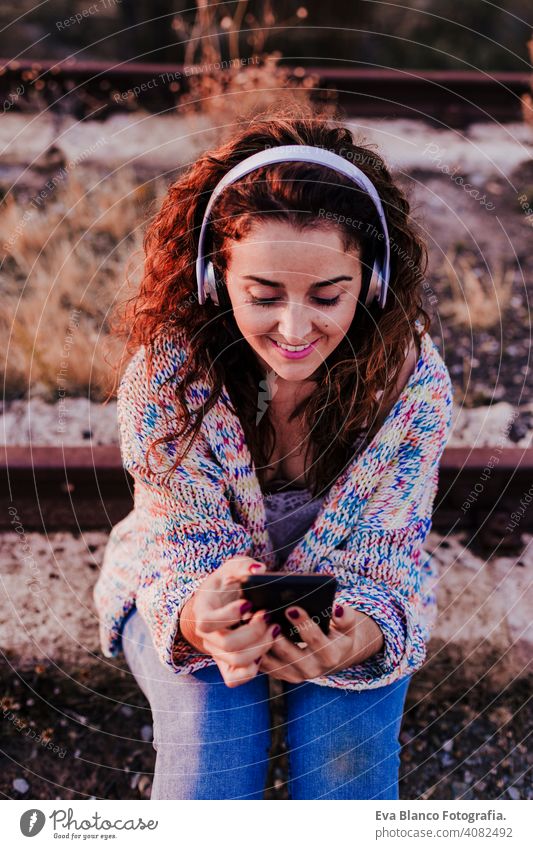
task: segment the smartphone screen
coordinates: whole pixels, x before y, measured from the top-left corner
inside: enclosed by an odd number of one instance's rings
[[[278,572],[266,572],[261,574],[249,576],[241,583],[243,596],[252,603],[253,611],[264,609],[271,613],[273,622],[279,623],[284,635],[296,643],[305,642],[305,634],[298,630],[297,624],[286,617],[285,610],[289,607],[295,605],[302,607],[319,626],[324,633],[328,635],[333,603],[337,588],[337,582],[334,576],[325,574],[306,573],[298,574]]]

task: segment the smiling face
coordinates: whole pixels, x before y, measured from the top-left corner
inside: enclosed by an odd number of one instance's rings
[[[246,238],[230,243],[226,283],[236,322],[240,331],[255,352],[265,371],[273,370],[282,380],[300,382],[308,379],[342,341],[353,319],[361,286],[361,266],[357,250],[345,253],[341,231],[333,226],[319,226],[302,230],[280,220],[257,223]]]

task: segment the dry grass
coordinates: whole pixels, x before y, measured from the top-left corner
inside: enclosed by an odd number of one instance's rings
[[[312,92],[320,80],[301,67],[292,75],[279,64],[283,54],[276,50],[267,51],[266,47],[269,37],[277,35],[283,28],[294,28],[306,20],[309,11],[302,5],[286,19],[277,18],[270,0],[265,0],[254,12],[250,9],[248,0],[240,0],[233,6],[231,17],[225,4],[213,5],[206,0],[196,0],[197,11],[193,23],[188,23],[179,13],[174,16],[173,28],[179,40],[186,44],[184,56],[188,91],[180,96],[178,103],[179,113],[193,118],[196,114],[211,117],[215,126],[233,126],[242,116],[264,111],[279,104],[284,92],[290,93],[291,102],[308,103]],[[335,109],[336,92],[321,92],[322,111],[331,113]],[[245,35],[247,58],[242,58],[240,48]],[[223,57],[222,41],[227,44],[229,60]]]
[[[450,320],[453,325],[465,327],[475,330],[485,330],[493,327],[502,321],[503,316],[510,303],[516,271],[514,267],[505,267],[502,262],[494,269],[489,270],[480,268],[474,256],[456,252],[448,252],[439,271],[451,288],[451,299],[440,304],[439,311],[442,316]]]
[[[137,186],[131,173],[119,173],[88,189],[86,185],[97,182],[93,172],[81,168],[38,209],[8,197],[0,208],[0,226],[4,237],[0,250],[0,286],[4,296],[0,305],[1,349],[5,397],[39,393],[53,401],[64,393],[90,395],[95,401],[105,397],[116,375],[112,365],[120,359],[118,344],[109,334],[109,312],[133,293],[125,281],[136,282],[142,271],[142,225],[146,218],[146,202],[159,194],[157,181],[149,188]],[[269,1],[261,5],[261,19],[254,18],[246,0],[238,0],[232,19],[222,7],[213,7],[204,0],[198,0],[195,20],[190,24],[177,14],[174,20],[175,34],[187,44],[184,66],[202,66],[201,72],[189,75],[187,93],[178,101],[178,113],[193,122],[196,115],[207,116],[213,124],[215,139],[229,131],[239,116],[265,110],[279,101],[282,90],[294,101],[307,102],[316,80],[303,72],[293,80],[279,64],[280,54],[264,52],[269,26],[293,26],[308,15],[303,6],[287,21],[276,20]],[[253,59],[224,66],[218,33],[228,30],[231,58],[239,61],[239,37],[241,28],[248,29]]]
[[[111,363],[117,360],[116,343],[108,336],[109,309],[126,298],[126,266],[134,282],[142,260],[142,222],[145,217],[145,208],[154,188],[137,186],[131,173],[122,172],[102,180],[89,170],[79,170],[38,209],[30,203],[22,204],[9,195],[0,208],[0,227],[4,238],[0,246],[0,286],[3,296],[0,304],[1,350],[4,392],[8,397],[38,393],[52,400],[62,394],[87,395],[98,401],[106,394],[114,373]]]
[[[109,311],[132,294],[125,281],[137,282],[143,269],[142,231],[149,199],[154,211],[167,187],[156,181],[148,187],[138,186],[131,172],[121,172],[101,180],[88,168],[80,167],[37,208],[8,196],[0,207],[0,226],[4,241],[0,245],[0,326],[2,332],[0,346],[5,398],[38,393],[54,401],[64,393],[88,395],[96,401],[105,397],[116,375],[112,365],[120,359],[118,344],[109,334]],[[261,5],[261,19],[255,20],[245,0],[237,2],[232,20],[222,8],[198,0],[195,20],[189,25],[177,14],[174,28],[178,37],[187,43],[185,66],[202,66],[202,72],[188,76],[188,91],[178,102],[178,112],[192,123],[196,115],[208,116],[213,126],[215,140],[220,140],[240,120],[280,102],[281,96],[295,102],[308,102],[316,80],[303,72],[290,80],[286,70],[279,67],[280,54],[264,52],[269,26],[293,26],[308,15],[303,6],[287,21],[275,20],[269,1]],[[232,59],[239,60],[239,36],[242,26],[251,32],[252,60],[222,68],[222,55],[217,33],[228,29]],[[324,112],[330,111],[326,103],[321,104]]]

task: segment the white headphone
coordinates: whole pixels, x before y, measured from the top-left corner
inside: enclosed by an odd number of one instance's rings
[[[288,161],[298,161],[324,165],[349,178],[369,195],[379,216],[383,238],[378,240],[379,246],[375,256],[370,283],[364,305],[369,305],[375,298],[382,309],[385,305],[390,275],[390,246],[388,230],[384,212],[378,193],[370,179],[356,166],[338,154],[318,147],[295,144],[280,146],[258,152],[243,160],[226,173],[213,190],[205,211],[200,231],[196,264],[196,273],[199,303],[204,304],[207,296],[211,297],[214,303],[219,305],[215,273],[212,261],[206,261],[203,253],[207,227],[211,211],[214,203],[223,189],[245,175],[265,165]]]

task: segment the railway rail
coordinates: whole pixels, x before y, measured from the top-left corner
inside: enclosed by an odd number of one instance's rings
[[[0,449],[0,530],[37,531],[43,533],[62,531],[108,530],[131,510],[133,502],[133,481],[122,465],[118,446],[44,447],[7,445]],[[434,505],[433,528],[443,534],[467,530],[470,547],[506,554],[521,550],[523,533],[533,531],[533,448],[451,448],[446,448],[441,461],[438,490]]]
[[[471,122],[522,121],[521,95],[530,90],[530,75],[522,72],[486,72],[468,71],[358,68],[307,66],[287,66],[291,79],[301,78],[304,71],[316,77],[319,82],[311,95],[318,100],[334,98],[348,114],[373,118],[409,118],[424,119],[439,126],[463,128]],[[190,77],[206,72],[199,66],[186,67],[181,64],[158,64],[118,61],[113,66],[108,62],[63,60],[57,61],[0,59],[0,98],[6,111],[50,109],[53,113],[69,114],[79,120],[90,118],[102,120],[112,113],[130,111],[139,107],[159,113],[174,109],[182,95],[188,91]]]

